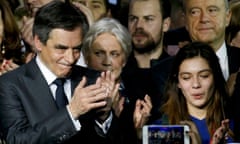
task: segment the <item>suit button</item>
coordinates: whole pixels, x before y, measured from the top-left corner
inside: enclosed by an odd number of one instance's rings
[[[61,141],[62,141],[66,140],[67,136],[65,133],[64,135],[63,135],[58,139]]]

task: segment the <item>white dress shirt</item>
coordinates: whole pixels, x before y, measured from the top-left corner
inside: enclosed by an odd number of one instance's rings
[[[227,49],[225,41],[220,48],[216,53],[217,57],[218,55],[220,65],[223,73],[223,75],[226,81],[228,79],[229,75],[229,67],[228,60]]]
[[[38,55],[36,58],[36,62],[40,69],[40,70],[42,73],[49,86],[51,91],[54,98],[55,99],[56,99],[56,95],[55,94],[57,87],[57,85],[53,83],[57,77],[56,75],[45,66],[39,57]],[[71,99],[71,83],[70,79],[66,79],[65,83],[64,84],[64,91],[67,97],[68,101],[68,103]],[[76,129],[77,130],[79,131],[81,129],[81,125],[79,121],[74,119],[72,115],[69,110],[68,108],[67,110]]]
[[[56,95],[55,94],[57,87],[57,85],[53,83],[57,77],[56,75],[45,66],[39,57],[38,55],[36,58],[36,62],[40,69],[49,86],[51,91],[54,98],[55,99],[56,99]],[[112,113],[111,113],[107,120],[103,123],[101,124],[97,121],[95,121],[97,125],[101,128],[105,135],[110,127],[113,116]],[[71,87],[71,83],[70,79],[66,79],[66,80],[64,84],[64,90],[67,97],[69,103],[71,100],[71,94],[72,96]],[[75,120],[67,107],[67,109],[69,116],[70,116],[73,123],[77,131],[80,131],[81,127],[81,125],[79,120]]]

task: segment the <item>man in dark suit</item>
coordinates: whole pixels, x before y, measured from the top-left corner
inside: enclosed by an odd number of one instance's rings
[[[81,11],[69,3],[58,1],[53,1],[39,9],[36,15],[33,28],[34,43],[38,51],[36,56],[31,62],[1,76],[0,79],[0,127],[7,142],[16,144],[21,143],[29,144],[66,143],[73,143],[83,141],[90,143],[103,143],[107,141],[107,137],[113,117],[111,110],[112,100],[114,97],[114,91],[118,91],[118,86],[114,83],[113,76],[110,72],[104,72],[100,75],[95,71],[76,66],[75,64],[79,57],[83,37],[88,29],[88,25],[85,17]],[[58,94],[59,86],[54,83],[56,78],[60,78],[64,81],[63,88],[64,93]],[[68,105],[58,106],[57,100],[60,95],[64,98],[63,102]]]

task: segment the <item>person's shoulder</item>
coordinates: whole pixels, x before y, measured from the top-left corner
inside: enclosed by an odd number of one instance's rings
[[[137,60],[136,59],[133,52],[132,52],[128,58],[125,66],[123,69],[123,70],[125,69],[129,70],[128,69],[138,68]]]
[[[160,61],[156,64],[153,66],[152,65],[152,70],[157,70],[162,69],[160,70],[164,69],[168,69],[168,71],[171,67],[174,60],[175,56],[170,56]]]
[[[27,63],[22,65],[15,69],[4,74],[0,76],[0,81],[9,82],[15,81],[20,79],[23,77],[27,76],[32,77],[36,76],[39,71],[38,70],[36,62],[33,60],[31,60],[31,61]]]
[[[23,75],[27,68],[28,67],[30,66],[27,66],[31,64],[28,63],[26,64],[21,65],[17,68],[7,72],[2,75],[1,74],[1,79],[2,77],[7,79],[10,78],[12,79],[17,76],[22,75]]]
[[[227,55],[229,60],[230,68],[230,72],[232,73],[238,71],[238,70],[240,67],[240,48],[235,47],[227,45]]]
[[[171,71],[174,59],[174,56],[167,58],[163,60],[157,64],[152,67],[151,69],[151,73],[152,77],[157,84],[157,85],[161,85],[165,83],[167,79],[168,78]]]
[[[235,78],[236,84],[235,82],[235,87],[239,87],[240,89],[240,67],[239,69],[235,74]]]
[[[232,53],[240,53],[240,48],[228,45],[226,45],[228,51]]]
[[[17,68],[8,72],[7,72],[0,76],[0,83],[2,83],[6,86],[9,86],[13,84],[20,83],[21,83],[21,80],[20,79],[24,76],[26,72],[26,68],[25,64]]]

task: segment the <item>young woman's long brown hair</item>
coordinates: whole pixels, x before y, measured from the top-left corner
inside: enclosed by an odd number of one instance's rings
[[[180,66],[184,60],[190,59],[196,57],[200,57],[206,60],[213,74],[213,78],[214,90],[213,94],[209,100],[207,107],[207,113],[206,120],[208,127],[209,132],[212,136],[214,131],[221,126],[221,121],[228,117],[226,111],[228,111],[226,108],[228,107],[227,104],[229,97],[227,89],[225,80],[222,73],[220,65],[218,61],[218,58],[212,48],[208,45],[203,43],[198,42],[194,42],[189,44],[179,51],[175,58],[175,60],[172,67],[172,71],[167,82],[165,93],[165,100],[166,100],[161,109],[167,116],[170,124],[179,124],[180,121],[185,120],[192,120],[188,112],[186,99],[181,91],[178,87],[178,78],[179,70]]]

